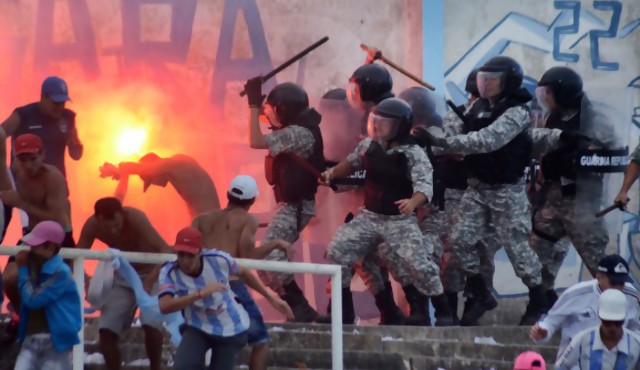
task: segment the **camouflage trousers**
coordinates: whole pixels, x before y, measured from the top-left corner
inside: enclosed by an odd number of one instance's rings
[[[439,268],[437,264],[431,257],[433,248],[422,235],[414,215],[400,215],[390,216],[378,214],[364,210],[350,222],[339,227],[330,244],[327,255],[330,260],[342,266],[342,287],[350,287],[351,277],[351,266],[360,259],[375,252],[377,247],[380,257],[396,280],[401,280],[398,274],[401,270],[411,278],[411,282],[424,294],[431,296],[442,294],[443,289],[439,274]]]
[[[595,218],[594,213],[598,211],[596,202],[581,202],[581,206],[576,206],[575,198],[562,196],[559,184],[552,184],[546,195],[546,199],[540,207],[534,210],[533,219],[533,230],[529,237],[530,246],[537,254],[542,265],[542,275],[543,283],[546,289],[553,289],[555,285],[555,280],[561,266],[568,252],[569,244],[561,238],[568,236],[591,275],[595,276],[600,259],[604,256],[609,237],[602,218]]]
[[[303,201],[302,210],[299,228],[297,219],[298,209],[297,205],[293,203],[282,203],[274,217],[270,222],[263,240],[262,245],[276,239],[281,239],[293,244],[299,237],[300,233],[309,222],[315,213],[315,202],[311,201]],[[283,286],[293,281],[294,275],[290,273],[267,271],[258,270],[258,275],[264,284],[281,296],[284,294]],[[286,253],[279,249],[275,249],[264,259],[275,261],[289,261]]]
[[[430,213],[420,225],[422,233],[430,236],[433,242],[436,260],[441,261],[441,276],[445,292],[460,292],[464,290],[465,283],[464,274],[456,257],[452,250],[450,240],[450,233],[452,226],[456,224],[460,215],[459,208],[460,201],[465,191],[457,189],[447,189],[445,193],[445,210]],[[475,246],[480,259],[480,273],[484,278],[489,288],[493,288],[493,278],[495,271],[494,257],[497,250],[501,247],[501,243],[491,224],[489,231],[483,240],[479,240]]]
[[[389,272],[383,258],[381,256],[377,250],[376,251],[355,262],[353,266],[357,275],[362,279],[365,285],[372,294],[374,295],[385,289],[385,284],[390,281],[389,278]],[[405,285],[402,281],[398,281],[404,286]]]
[[[529,247],[528,240],[531,229],[531,220],[529,208],[529,202],[525,193],[524,184],[505,184],[493,186],[480,183],[475,186],[469,186],[462,197],[459,207],[460,211],[459,217],[451,232],[451,242],[453,254],[458,260],[465,277],[480,273],[480,255],[476,247],[476,243],[481,240],[485,240],[494,230],[506,252],[516,274],[527,287],[533,287],[541,284],[541,265],[535,252]]]

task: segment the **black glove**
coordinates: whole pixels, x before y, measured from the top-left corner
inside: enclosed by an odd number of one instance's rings
[[[411,133],[420,146],[425,147],[427,145],[439,147],[448,147],[445,137],[433,135],[435,134],[424,126],[418,126],[411,129]],[[437,128],[431,128],[434,129],[439,129]]]
[[[566,144],[576,144],[580,141],[591,141],[591,138],[588,137],[576,131],[570,131],[564,130],[560,135],[560,140]]]
[[[262,87],[263,81],[261,76],[248,79],[244,87],[247,97],[248,103],[250,107],[257,107],[257,108],[261,107],[264,100],[266,96],[262,94]]]
[[[429,139],[428,134],[425,127],[421,126],[416,126],[418,127],[413,127],[411,130],[411,134],[417,143],[420,147],[425,148],[429,145]]]

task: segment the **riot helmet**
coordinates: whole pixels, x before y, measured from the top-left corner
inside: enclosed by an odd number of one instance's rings
[[[364,65],[355,70],[349,80],[349,86],[346,90],[349,103],[356,108],[365,109],[380,102],[385,99],[393,96],[391,91],[393,86],[391,75],[386,68],[378,64],[373,63]]]
[[[368,135],[374,140],[380,140],[385,142],[398,141],[404,140],[410,133],[413,122],[413,116],[411,108],[409,104],[401,99],[397,98],[388,98],[373,107],[368,117],[367,126]]]
[[[465,91],[475,97],[480,97],[477,85],[477,77],[478,69],[474,69],[469,73],[465,86]]]
[[[482,98],[493,99],[500,98],[517,92],[522,84],[523,78],[523,71],[521,66],[512,58],[505,56],[496,56],[487,61],[483,66],[479,68],[476,79],[478,91]]]
[[[292,124],[296,118],[309,109],[309,101],[308,96],[304,89],[296,84],[288,82],[280,84],[273,88],[266,98],[266,102],[264,108],[264,113],[271,124],[277,128],[283,127]]]
[[[576,109],[580,107],[580,103],[583,96],[583,84],[581,76],[570,68],[561,66],[551,68],[544,73],[538,83],[538,87],[536,90],[536,95],[539,105],[548,111],[555,111],[569,109]]]
[[[433,93],[423,87],[411,87],[399,93],[398,97],[406,102],[410,105],[413,115],[413,125],[430,127],[434,126],[438,127],[442,127],[442,117],[437,112],[437,104],[435,100],[439,97],[436,93]]]

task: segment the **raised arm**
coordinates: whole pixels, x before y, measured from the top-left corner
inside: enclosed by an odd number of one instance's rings
[[[75,114],[72,121],[74,121],[71,127],[69,138],[67,142],[68,149],[70,157],[75,160],[81,160],[83,153],[83,145],[80,140],[75,122]]]

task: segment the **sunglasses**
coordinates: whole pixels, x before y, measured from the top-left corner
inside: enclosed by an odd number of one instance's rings
[[[602,325],[605,326],[612,327],[610,326],[621,327],[624,323],[624,321],[614,321],[602,320]]]

